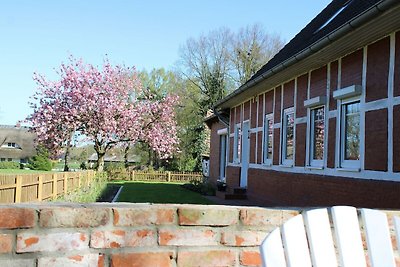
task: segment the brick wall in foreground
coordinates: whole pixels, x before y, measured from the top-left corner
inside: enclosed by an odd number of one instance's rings
[[[273,229],[297,214],[297,212],[247,207],[205,206],[191,205],[112,204],[70,204],[49,203],[45,204],[33,204],[0,206],[0,266],[136,266],[140,267],[155,266],[260,266],[258,246],[267,234]]]

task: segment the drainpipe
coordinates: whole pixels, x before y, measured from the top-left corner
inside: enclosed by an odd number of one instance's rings
[[[229,128],[229,121],[228,119],[227,121],[225,117],[221,115],[222,114],[218,112],[215,106],[214,105],[213,112],[217,117],[219,120],[220,121]]]

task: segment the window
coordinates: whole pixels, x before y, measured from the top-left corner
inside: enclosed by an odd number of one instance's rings
[[[263,133],[264,134],[263,138],[263,163],[271,165],[272,163],[273,143],[273,114],[269,114],[265,116],[265,117]]]
[[[360,100],[354,100],[352,101],[343,101],[341,107],[341,154],[341,167],[359,167],[360,153]]]
[[[239,122],[235,127],[234,138],[234,157],[233,159],[234,163],[240,163],[241,147],[241,126]]]
[[[292,165],[293,163],[294,149],[294,110],[293,108],[289,108],[284,111],[283,122],[283,134],[282,159],[282,163],[285,165]]]
[[[325,126],[325,110],[324,106],[322,106],[311,110],[310,114],[311,119],[310,128],[310,166],[323,166],[324,154],[324,148]]]

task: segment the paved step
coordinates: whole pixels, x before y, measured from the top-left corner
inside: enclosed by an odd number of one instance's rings
[[[245,189],[247,188],[234,188],[233,193],[234,194],[241,195],[245,195],[247,190]]]
[[[228,200],[243,200],[247,199],[247,195],[245,194],[225,194],[225,199]]]

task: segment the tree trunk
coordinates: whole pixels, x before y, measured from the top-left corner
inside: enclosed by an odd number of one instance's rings
[[[64,172],[68,172],[69,170],[69,165],[68,167],[69,162],[70,146],[70,141],[68,141],[65,152],[64,161]]]
[[[103,172],[104,170],[104,159],[105,153],[101,153],[97,152],[98,159],[97,162],[97,169],[95,169],[99,172]]]
[[[128,157],[129,148],[129,144],[125,147],[124,152],[124,163],[126,170],[129,166]]]

